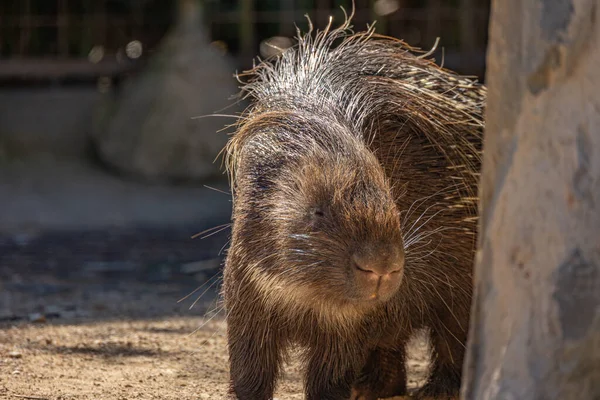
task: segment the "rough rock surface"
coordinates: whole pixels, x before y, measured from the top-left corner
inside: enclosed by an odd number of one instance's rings
[[[227,140],[227,134],[222,128],[235,120],[217,117],[194,119],[192,118],[220,112],[231,114],[240,107],[234,105],[233,97],[238,91],[234,76],[235,68],[217,47],[210,45],[208,38],[194,14],[190,14],[190,21],[184,21],[165,37],[143,71],[129,81],[116,93],[109,94],[105,105],[98,114],[98,122],[93,139],[99,155],[103,161],[121,172],[150,181],[183,180],[204,180],[221,174],[220,163],[214,161]]]
[[[600,80],[598,76],[600,61],[600,3],[596,0],[570,0],[500,1],[496,0],[492,12],[488,69],[488,103],[482,177],[482,225],[475,277],[476,287],[463,395],[465,400],[510,399],[600,399]]]

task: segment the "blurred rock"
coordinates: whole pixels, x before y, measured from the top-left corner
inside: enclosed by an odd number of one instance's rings
[[[46,321],[46,316],[40,313],[33,313],[29,315],[29,321],[35,323],[45,323]]]
[[[167,34],[140,75],[125,84],[117,95],[107,95],[109,99],[99,116],[93,137],[98,155],[107,164],[121,172],[151,181],[170,181],[205,180],[224,175],[220,171],[220,161],[213,162],[227,141],[227,134],[221,131],[225,125],[233,123],[233,119],[220,117],[191,118],[221,112],[231,114],[240,108],[232,107],[222,111],[225,107],[234,105],[232,98],[238,92],[237,83],[233,76],[235,69],[232,63],[210,41],[200,21],[199,1],[180,1],[186,9],[182,11],[179,24]]]
[[[17,351],[12,351],[8,353],[8,357],[11,358],[22,358],[22,353]]]
[[[398,0],[378,0],[373,4],[373,8],[376,14],[380,16],[384,16],[392,14],[400,8],[400,4]]]
[[[277,56],[285,52],[288,48],[292,47],[294,43],[292,39],[287,37],[276,36],[263,40],[260,44],[260,53],[262,57],[266,59]]]

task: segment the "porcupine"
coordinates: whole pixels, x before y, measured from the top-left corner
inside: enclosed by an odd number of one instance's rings
[[[450,397],[458,394],[468,328],[472,286],[472,273],[477,223],[477,190],[481,153],[486,86],[442,68],[400,40],[375,34],[372,27],[354,34],[348,18],[342,26],[321,31],[298,34],[297,44],[272,61],[264,61],[247,73],[242,92],[252,101],[225,150],[233,197],[232,234],[224,270],[223,293],[227,315],[227,329],[230,364],[230,395],[236,399],[271,399],[290,347],[299,345],[305,367],[305,393],[307,399],[374,399],[406,394],[405,346],[416,330],[427,329],[433,355],[427,382],[414,395],[418,397]]]

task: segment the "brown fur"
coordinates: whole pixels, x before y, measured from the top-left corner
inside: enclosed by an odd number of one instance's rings
[[[244,90],[253,101],[226,149],[234,200],[232,236],[224,273],[223,292],[227,314],[232,395],[240,399],[271,399],[289,346],[300,345],[306,367],[306,395],[308,400],[349,399],[352,391],[363,400],[406,393],[405,344],[417,329],[428,328],[433,350],[430,378],[416,396],[449,396],[458,394],[468,326],[472,286],[471,278],[476,233],[477,197],[485,87],[437,67],[400,41],[368,32],[352,34],[347,23],[338,29],[300,36],[298,46],[285,52],[273,63],[264,62],[250,72]],[[390,300],[364,301],[364,290],[354,277],[351,255],[362,249],[393,249],[395,245],[405,251],[402,284]],[[385,261],[377,250],[372,257]]]

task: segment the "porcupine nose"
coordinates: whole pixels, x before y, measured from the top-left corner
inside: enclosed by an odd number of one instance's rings
[[[367,299],[371,300],[378,299],[385,300],[390,298],[398,289],[402,281],[404,265],[404,253],[401,247],[397,246],[377,246],[355,252],[352,256],[352,260],[354,264],[357,283]]]

